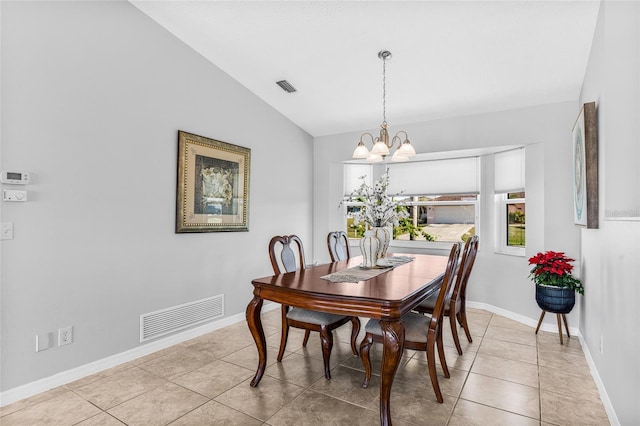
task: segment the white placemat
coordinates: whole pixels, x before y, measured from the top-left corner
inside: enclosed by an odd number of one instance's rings
[[[320,277],[323,279],[336,283],[348,282],[355,283],[368,280],[381,274],[389,271],[395,267],[409,262],[413,260],[413,258],[405,256],[394,256],[385,258],[390,266],[380,266],[373,268],[365,268],[358,266],[346,269]]]

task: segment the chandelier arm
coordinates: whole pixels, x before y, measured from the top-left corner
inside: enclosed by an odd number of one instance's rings
[[[390,149],[395,146],[395,145],[397,141],[397,149],[398,147],[399,149],[403,142],[408,140],[408,135],[405,131],[401,130],[396,133],[396,134],[392,139],[390,144],[389,147]],[[403,134],[404,135],[404,139],[399,135]]]
[[[362,139],[366,136],[368,136],[371,140],[372,145],[374,145],[378,139],[378,138],[373,136],[371,133],[365,132],[360,137],[360,143],[361,141],[364,145],[365,141]]]

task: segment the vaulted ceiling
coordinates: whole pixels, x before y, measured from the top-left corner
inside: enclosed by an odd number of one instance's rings
[[[511,109],[547,103],[577,100],[586,68],[600,4],[598,0],[526,1],[320,1],[131,1],[135,6],[313,136],[377,128],[382,120],[382,62],[377,55],[380,50],[390,50],[394,56],[387,63],[386,90],[387,120],[391,126],[440,118]],[[288,94],[274,83],[285,78],[298,90]]]

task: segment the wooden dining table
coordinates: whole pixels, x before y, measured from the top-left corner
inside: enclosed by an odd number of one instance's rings
[[[259,356],[258,368],[251,382],[252,387],[257,387],[265,371],[267,356],[267,345],[261,321],[261,310],[264,299],[289,306],[343,315],[374,318],[379,320],[383,335],[383,352],[380,385],[380,415],[381,425],[391,425],[390,394],[393,380],[403,352],[405,330],[400,318],[440,288],[447,263],[448,256],[410,254],[411,261],[389,269],[374,277],[364,281],[355,282],[332,282],[321,277],[349,268],[358,268],[362,261],[362,257],[355,257],[334,263],[319,265],[286,273],[252,280],[254,297],[248,305],[246,311],[247,322],[256,344]]]

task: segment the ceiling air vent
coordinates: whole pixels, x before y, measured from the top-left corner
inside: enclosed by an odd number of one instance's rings
[[[296,90],[289,82],[285,80],[280,80],[282,81],[277,81],[276,84],[282,88],[285,91],[289,93],[297,92],[296,91]]]

